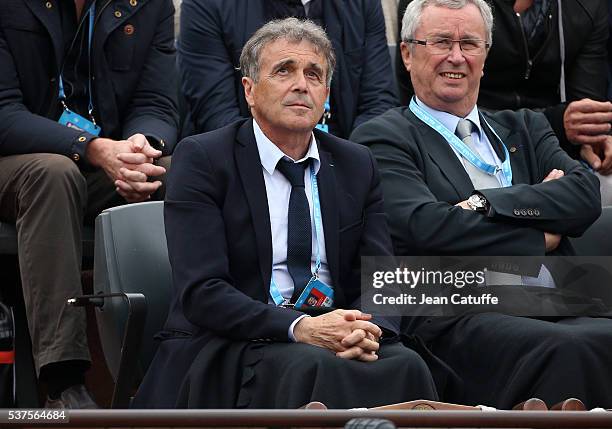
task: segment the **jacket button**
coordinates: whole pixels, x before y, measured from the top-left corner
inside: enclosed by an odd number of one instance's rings
[[[130,0],[130,2],[129,2],[132,7],[138,6],[136,5],[138,4],[137,0]]]
[[[117,11],[114,12],[114,16],[117,18],[121,18],[122,14],[121,12],[117,10]]]
[[[53,6],[51,2],[49,1],[47,1],[45,5],[47,9],[51,9]]]
[[[512,146],[511,148],[510,146],[509,152],[511,153],[515,153],[517,150],[518,149],[514,146]]]
[[[516,209],[514,209],[513,212],[516,216],[520,216],[521,212],[520,214],[520,210]]]
[[[536,216],[540,216],[540,211],[538,209],[534,209],[534,215]]]
[[[520,212],[522,216],[526,216],[527,214],[527,210],[525,209],[521,209]]]
[[[75,161],[79,161],[80,159],[80,155],[76,153],[72,155],[72,159]]]
[[[527,209],[527,212],[529,216],[533,216],[534,215],[534,211],[531,209]]]
[[[80,142],[84,142],[86,141],[86,137],[82,136],[78,138],[79,143]]]

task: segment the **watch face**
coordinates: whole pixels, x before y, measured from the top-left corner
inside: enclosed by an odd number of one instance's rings
[[[471,196],[468,200],[468,204],[472,207],[473,210],[484,210],[485,208],[485,202],[484,198],[479,195],[476,194]]]

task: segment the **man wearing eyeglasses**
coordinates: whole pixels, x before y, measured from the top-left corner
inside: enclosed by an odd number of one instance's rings
[[[480,111],[476,103],[485,60],[490,47],[493,18],[489,5],[483,0],[413,0],[404,15],[401,50],[404,65],[410,73],[415,92],[409,106],[393,109],[357,128],[350,139],[369,146],[376,157],[381,174],[386,210],[396,253],[403,255],[572,255],[574,250],[566,236],[579,236],[601,214],[598,179],[564,152],[543,114],[525,110],[490,113]],[[462,383],[438,387],[443,400],[508,408],[535,395],[551,405],[570,397],[580,398],[590,407],[612,407],[612,385],[599,386],[596,381],[612,379],[612,320],[591,318],[558,318],[553,321],[511,316],[492,312],[449,318],[405,318],[405,333],[421,337],[434,353],[454,370]],[[521,284],[555,289],[556,281],[545,266],[531,276],[518,276]]]
[[[545,114],[563,149],[575,159],[581,159],[588,163],[601,180],[602,202],[603,206],[612,204],[612,137],[609,133],[612,116],[612,103],[606,100],[607,77],[606,50],[608,39],[608,2],[604,0],[489,0],[496,21],[493,33],[493,45],[487,57],[479,98],[479,107],[496,110],[528,108],[541,111]],[[397,55],[396,74],[401,103],[406,103],[413,94],[410,78],[401,65],[401,55]],[[400,21],[410,0],[400,0],[396,7]]]

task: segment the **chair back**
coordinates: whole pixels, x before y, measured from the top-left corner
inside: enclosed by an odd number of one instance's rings
[[[144,330],[138,361],[139,378],[145,373],[157,349],[157,344],[152,337],[161,329],[167,317],[171,295],[171,271],[168,256],[163,217],[163,201],[124,205],[105,210],[96,218],[94,264],[94,294],[128,292],[141,293],[145,295],[147,302],[147,312]],[[107,365],[115,381],[118,373],[123,331],[127,316],[126,306],[119,300],[105,300],[103,306],[96,309],[96,317],[101,341]]]

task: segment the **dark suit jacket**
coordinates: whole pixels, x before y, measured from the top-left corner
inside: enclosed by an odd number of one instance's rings
[[[182,90],[188,101],[196,132],[210,131],[226,125],[240,118],[249,117],[249,112],[241,82],[241,73],[238,69],[241,50],[248,39],[266,22],[264,0],[184,0],[181,9],[181,29],[178,48],[178,60],[182,83]],[[396,97],[390,58],[386,42],[384,18],[379,0],[323,0],[323,20],[337,58],[337,65],[331,86],[332,108],[332,114],[339,128],[339,136],[346,138],[356,126],[398,104]]]
[[[182,379],[194,358],[211,334],[235,340],[262,340],[288,342],[288,327],[302,312],[267,304],[272,265],[272,243],[265,185],[251,119],[240,121],[215,131],[185,139],[177,146],[169,176],[165,207],[165,220],[169,254],[173,272],[174,296],[164,331],[160,336],[164,339],[148,372],[149,384],[154,378],[156,389],[144,388],[139,392],[137,406],[172,407]],[[318,175],[325,241],[328,263],[335,291],[335,307],[348,309],[360,297],[360,255],[391,255],[391,244],[385,219],[379,177],[370,151],[363,147],[315,130],[315,135],[319,145],[321,165]],[[397,333],[397,326],[381,325]]]
[[[545,255],[544,231],[569,236],[579,236],[599,216],[601,209],[598,179],[562,150],[544,115],[527,110],[503,111],[493,114],[481,113],[495,130],[508,150],[513,173],[513,186],[480,191],[492,205],[487,215],[453,206],[458,202],[466,200],[475,190],[463,166],[447,142],[436,132],[416,117],[407,107],[393,109],[356,129],[350,139],[368,145],[376,157],[380,170],[390,228],[396,254],[407,255]],[[487,135],[500,159],[505,159],[501,143],[485,126]],[[544,183],[540,183],[553,168],[564,170],[564,178]],[[573,250],[568,240],[564,237],[555,254],[571,254]]]
[[[97,15],[92,46],[94,107],[97,121],[101,126],[103,137],[122,139],[139,132],[159,141],[163,139],[165,143],[164,154],[170,154],[176,141],[177,124],[175,56],[173,24],[174,7],[171,0],[139,0],[133,7],[128,0],[98,0]],[[32,153],[57,153],[72,157],[77,153],[82,161],[86,144],[93,136],[56,123],[62,110],[58,108],[58,71],[66,55],[59,12],[54,3],[61,0],[4,0],[0,9],[0,155]],[[124,28],[130,23],[134,30],[130,35]]]

